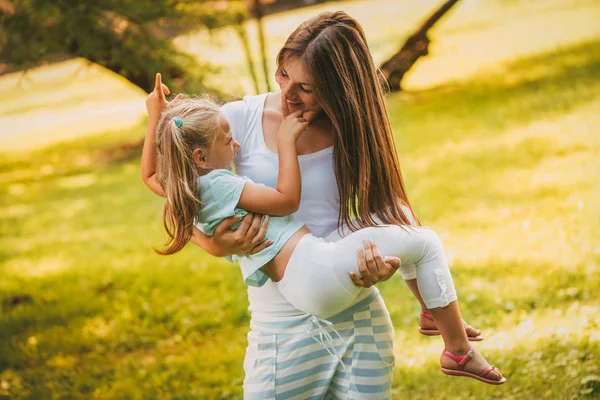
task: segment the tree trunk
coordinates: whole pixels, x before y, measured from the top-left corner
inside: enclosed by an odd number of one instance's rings
[[[269,93],[271,91],[270,84],[270,76],[268,71],[268,67],[266,51],[266,42],[263,27],[262,21],[263,15],[263,8],[261,0],[254,0],[254,11],[257,23],[257,26],[262,63],[263,70],[266,88]]]
[[[249,72],[253,81],[256,94],[260,94],[260,89],[258,79],[254,65],[250,47],[247,33],[243,24],[239,24],[235,29],[242,43],[246,59]]]
[[[460,0],[448,0],[438,9],[412,34],[408,38],[400,50],[380,66],[382,72],[388,81],[391,91],[397,91],[401,90],[401,83],[404,76],[417,61],[421,57],[429,54],[428,48],[430,40],[427,34],[431,27],[456,4]]]

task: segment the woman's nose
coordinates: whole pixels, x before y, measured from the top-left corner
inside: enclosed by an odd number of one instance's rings
[[[281,87],[283,95],[286,97],[290,97],[290,95],[293,95],[293,85],[285,84]]]

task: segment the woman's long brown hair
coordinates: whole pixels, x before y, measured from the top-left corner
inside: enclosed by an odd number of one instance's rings
[[[379,218],[383,224],[411,225],[411,217],[418,223],[407,196],[384,99],[382,86],[361,26],[357,21],[342,11],[323,13],[301,24],[290,36],[278,54],[277,61],[279,67],[291,60],[298,60],[303,63],[312,79],[312,89],[320,105],[332,124],[334,132],[334,145],[333,160],[341,204],[337,225],[346,224],[352,231],[377,224],[373,217]],[[403,206],[408,208],[409,215],[403,211]]]

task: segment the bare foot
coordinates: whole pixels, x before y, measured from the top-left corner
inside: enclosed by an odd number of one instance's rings
[[[437,330],[437,325],[433,319],[433,318],[430,319],[422,315],[421,313],[419,321],[419,327],[423,330]],[[463,320],[463,325],[466,331],[467,335],[471,339],[478,339],[482,341],[483,337],[480,338],[481,334],[480,330],[472,327]]]
[[[495,367],[485,374],[481,375],[485,370],[492,367],[478,351],[473,348],[470,350],[464,351],[453,351],[449,349],[455,356],[462,357],[471,354],[471,355],[463,365],[462,370],[489,380],[501,383],[505,380],[499,370]],[[455,360],[443,352],[440,359],[441,368],[446,370],[459,371],[460,367],[457,360]]]

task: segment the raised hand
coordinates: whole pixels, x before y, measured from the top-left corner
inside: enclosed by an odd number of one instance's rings
[[[289,141],[295,144],[300,136],[306,129],[309,125],[309,121],[303,117],[301,110],[288,115],[289,116],[285,117],[280,126],[278,136],[278,140]]]
[[[282,116],[284,119],[290,115],[290,113],[287,101],[287,97],[282,93],[281,92],[282,107],[281,105],[282,111]],[[304,111],[302,117],[307,120],[309,124],[316,118],[319,113],[320,112],[310,111]]]
[[[287,98],[282,91],[281,96],[282,106],[282,115],[284,119],[290,115],[289,107],[288,106],[287,102]]]
[[[167,101],[164,94],[170,94],[169,88],[164,84],[162,82],[160,73],[156,73],[155,89],[147,96],[146,101],[146,108],[148,113],[149,121],[156,122],[160,119],[161,114],[167,104]]]

